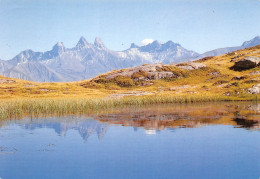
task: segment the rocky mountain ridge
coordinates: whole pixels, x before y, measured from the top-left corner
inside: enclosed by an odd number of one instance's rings
[[[112,51],[106,47],[100,38],[96,38],[93,44],[89,43],[84,37],[81,37],[75,47],[71,48],[66,48],[62,42],[59,42],[53,46],[52,50],[44,52],[35,52],[32,50],[27,50],[23,51],[13,58],[9,60],[0,60],[0,75],[32,81],[43,82],[62,82],[75,81],[92,78],[100,74],[116,69],[120,69],[138,66],[145,64],[163,63],[164,64],[186,62],[204,57],[218,55],[260,44],[260,37],[258,36],[253,39],[245,42],[240,47],[231,47],[214,50],[200,55],[194,51],[188,50],[181,46],[180,44],[169,41],[165,43],[161,43],[157,41],[151,43],[143,46],[139,46],[133,43],[130,48],[123,51]]]

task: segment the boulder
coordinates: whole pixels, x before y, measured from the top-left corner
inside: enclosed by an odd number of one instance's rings
[[[248,93],[253,94],[260,94],[260,83],[256,85],[255,84],[252,88],[248,88],[247,91]]]
[[[249,69],[254,68],[260,65],[260,57],[250,56],[251,57],[246,57],[241,60],[235,62],[235,64],[232,68],[235,70],[239,71]]]

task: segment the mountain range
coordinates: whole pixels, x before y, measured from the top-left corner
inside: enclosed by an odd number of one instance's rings
[[[216,49],[202,54],[186,49],[179,44],[171,41],[164,43],[154,41],[151,43],[143,46],[139,46],[133,43],[132,42],[131,47],[123,51],[114,51],[107,48],[101,40],[100,38],[96,38],[94,44],[87,42],[85,38],[81,37],[75,47],[71,48],[66,48],[62,42],[56,43],[50,51],[42,52],[35,52],[32,50],[27,50],[23,51],[10,60],[0,60],[0,74],[9,77],[41,82],[62,82],[75,81],[92,78],[98,75],[115,69],[119,69],[137,66],[144,64],[161,63],[165,64],[185,62],[204,57],[224,54],[229,52],[254,46],[260,44],[260,35],[251,40],[244,42],[241,46]]]

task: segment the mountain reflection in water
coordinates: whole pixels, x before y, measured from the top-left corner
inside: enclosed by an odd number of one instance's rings
[[[227,103],[221,103],[154,105],[139,107],[128,107],[101,111],[91,114],[57,117],[53,116],[36,118],[25,116],[19,120],[10,120],[0,121],[0,178],[35,178],[39,179],[74,178],[84,179],[89,178],[101,179],[106,178],[111,179],[124,178],[147,178],[151,179],[164,178],[200,178],[204,179],[234,178],[238,179],[253,178],[259,178],[260,139],[260,105],[246,102]]]
[[[1,121],[0,124],[3,127],[14,123],[28,130],[34,130],[40,128],[46,128],[53,129],[59,135],[64,137],[69,130],[76,130],[85,141],[92,135],[97,135],[100,140],[106,133],[110,125],[132,126],[136,132],[140,126],[145,129],[146,134],[155,134],[161,130],[171,130],[179,128],[192,128],[201,127],[209,125],[231,125],[237,128],[243,128],[251,130],[259,130],[260,126],[260,104],[242,103],[238,105],[234,103],[218,103],[216,104],[201,104],[179,105],[155,105],[137,108],[131,107],[102,112],[99,114],[93,114],[86,116],[70,116],[58,118],[59,117],[47,117],[35,119],[36,118],[25,118],[21,120],[17,120]]]

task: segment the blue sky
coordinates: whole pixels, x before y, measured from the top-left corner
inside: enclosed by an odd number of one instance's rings
[[[129,48],[132,42],[140,44],[143,39],[155,39],[164,42],[170,40],[180,43],[184,47],[201,53],[210,50],[221,47],[240,45],[243,41],[251,39],[260,34],[260,0],[77,0],[0,0],[0,59],[9,59],[13,57],[21,51],[27,49],[31,49],[35,51],[43,51],[50,50],[56,42],[60,41],[64,43],[66,47],[71,47],[75,46],[80,37],[84,36],[91,44],[97,36],[101,38],[107,47],[113,50],[120,50]]]

